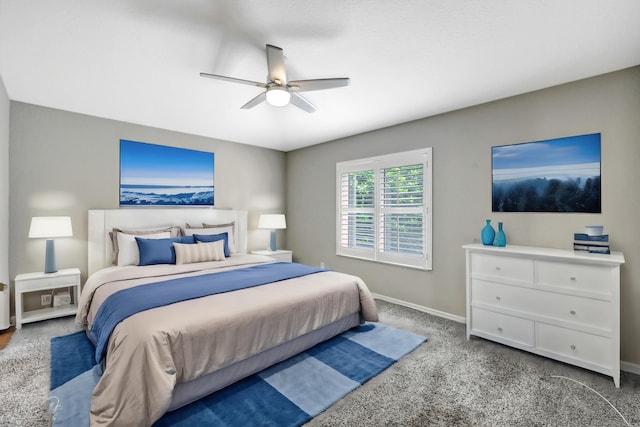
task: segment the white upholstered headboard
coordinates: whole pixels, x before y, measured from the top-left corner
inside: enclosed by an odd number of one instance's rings
[[[98,270],[111,265],[112,247],[108,234],[114,227],[126,229],[145,229],[160,228],[168,226],[179,226],[184,227],[186,222],[196,227],[204,222],[210,224],[235,223],[234,242],[238,253],[247,253],[247,211],[223,210],[207,208],[123,208],[122,209],[88,210],[88,275],[92,274]]]

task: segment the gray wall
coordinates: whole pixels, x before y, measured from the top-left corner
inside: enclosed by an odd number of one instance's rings
[[[478,241],[485,220],[503,221],[509,244],[571,248],[573,233],[582,231],[585,225],[602,224],[612,237],[614,250],[624,252],[626,262],[621,271],[621,356],[624,361],[640,364],[640,342],[637,338],[640,322],[640,236],[638,229],[640,162],[640,66],[629,69],[372,132],[287,153],[287,242],[296,260],[316,265],[324,261],[328,267],[361,276],[373,292],[421,306],[460,316],[465,316],[465,266],[462,244]],[[433,271],[422,271],[335,256],[335,162],[414,149],[433,146]],[[602,133],[602,214],[494,214],[491,210],[491,146],[517,143],[598,132]]]
[[[124,139],[215,152],[215,208],[248,210],[249,216],[249,250],[268,247],[269,231],[256,230],[259,213],[284,213],[285,205],[285,153],[272,150],[83,115],[17,102],[11,102],[10,169],[10,240],[9,269],[12,279],[16,274],[43,270],[45,241],[27,238],[31,216],[50,215],[71,215],[74,237],[56,239],[57,268],[80,267],[85,281],[87,272],[87,210],[115,208],[119,207],[119,140]],[[33,298],[28,305],[39,303]],[[284,248],[284,235],[279,237]]]

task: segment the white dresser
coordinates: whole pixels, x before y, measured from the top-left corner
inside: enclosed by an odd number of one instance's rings
[[[495,247],[478,244],[463,245],[466,252],[467,315],[467,338],[474,335],[611,376],[618,388],[620,375],[620,303],[619,299],[620,265],[625,263],[623,253],[614,253],[607,255],[584,254],[566,250],[520,246]]]

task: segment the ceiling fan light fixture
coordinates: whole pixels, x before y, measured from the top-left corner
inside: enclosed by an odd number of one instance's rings
[[[200,73],[200,76],[262,88],[262,92],[240,107],[242,109],[250,109],[264,102],[274,106],[285,106],[290,104],[309,113],[317,111],[316,107],[302,96],[299,92],[322,90],[350,86],[350,78],[326,78],[289,81],[287,77],[284,54],[282,48],[267,44],[266,49],[268,74],[266,83],[207,73]]]
[[[267,89],[266,95],[266,99],[269,104],[275,106],[283,106],[287,105],[290,101],[291,96],[288,88],[281,86],[272,86]]]

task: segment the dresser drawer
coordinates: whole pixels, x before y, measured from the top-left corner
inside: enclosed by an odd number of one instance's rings
[[[534,261],[530,259],[475,253],[471,255],[471,273],[473,277],[494,278],[499,280],[502,279],[518,283],[533,284],[534,278]]]
[[[478,331],[530,346],[534,346],[534,325],[533,321],[516,317],[493,312],[474,307],[472,310],[472,331]]]
[[[600,329],[604,331],[612,332],[612,320],[613,316],[611,303],[596,299],[585,298],[562,294],[557,294],[539,291],[538,293],[540,298],[537,298],[538,314],[542,316],[558,320]]]
[[[610,331],[612,323],[612,307],[610,302],[601,300],[556,293],[530,288],[507,285],[473,279],[471,295],[473,304],[479,303],[501,309],[523,312],[523,317],[533,316],[549,318]]]
[[[612,282],[611,269],[607,267],[590,265],[544,261],[537,261],[537,283],[541,285],[562,288],[569,290],[576,290],[596,293],[606,295],[611,295],[612,291],[611,286]]]
[[[535,301],[531,301],[530,294],[535,291],[530,290],[532,289],[481,280],[473,279],[471,296],[472,300],[472,304],[479,303],[502,309],[533,312],[537,311],[537,305]]]
[[[570,358],[606,367],[610,367],[612,364],[611,339],[542,323],[537,323],[537,346],[539,349]]]

